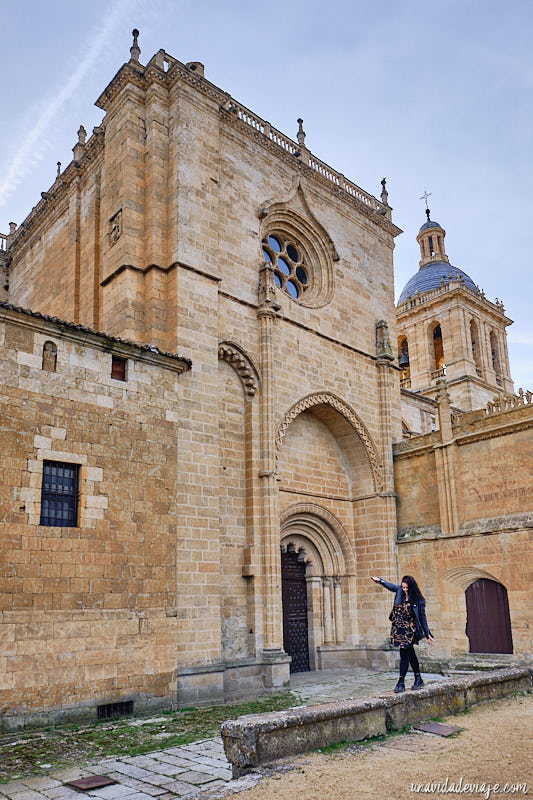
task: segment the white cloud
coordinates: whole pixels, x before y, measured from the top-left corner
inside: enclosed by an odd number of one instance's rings
[[[123,22],[126,12],[129,17],[137,4],[137,0],[117,0],[93,39],[88,44],[85,54],[66,82],[61,87],[46,106],[21,142],[5,174],[0,180],[0,206],[3,206],[25,176],[32,171],[36,164],[42,160],[48,148],[48,140],[44,138],[53,121],[79,88],[105,47],[110,41],[117,28]]]

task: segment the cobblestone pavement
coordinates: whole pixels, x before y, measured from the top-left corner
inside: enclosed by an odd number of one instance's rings
[[[231,764],[226,760],[220,736],[187,745],[160,750],[139,756],[107,758],[89,766],[50,771],[49,775],[25,778],[0,785],[0,800],[79,800],[84,795],[103,800],[172,800],[184,797],[202,799],[223,797],[250,787],[260,781],[263,773],[269,774],[269,767],[232,781]],[[362,669],[345,669],[292,675],[291,688],[309,703],[348,698],[361,698],[392,691],[397,677],[396,672],[377,673]],[[63,784],[90,775],[104,775],[117,781],[117,784],[87,792],[80,792]],[[448,679],[440,675],[423,675],[426,683]]]

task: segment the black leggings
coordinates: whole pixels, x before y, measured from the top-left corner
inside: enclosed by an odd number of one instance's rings
[[[400,677],[405,678],[408,670],[409,662],[414,672],[417,675],[420,671],[418,659],[414,649],[414,645],[412,644],[405,648],[400,648]]]

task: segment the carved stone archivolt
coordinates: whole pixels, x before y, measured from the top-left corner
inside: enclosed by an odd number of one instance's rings
[[[319,405],[329,405],[345,418],[357,434],[360,439],[371,470],[375,492],[383,491],[383,476],[376,449],[371,437],[365,426],[354,411],[343,400],[332,394],[325,391],[308,395],[299,401],[285,414],[278,427],[276,434],[276,461],[277,461],[282,442],[290,423],[302,412]]]
[[[468,567],[458,568],[449,572],[444,576],[444,580],[447,581],[465,591],[474,581],[481,579],[488,579],[500,583],[498,578],[482,569],[476,567],[466,566]]]
[[[306,562],[313,565],[313,574],[318,575],[329,574],[338,576],[356,572],[355,554],[347,534],[342,524],[332,512],[314,503],[296,503],[284,509],[280,516],[280,539],[282,548],[293,546]],[[313,552],[319,557],[317,562],[313,557]],[[302,540],[306,540],[308,545],[303,544]]]
[[[232,342],[223,342],[219,344],[218,355],[219,360],[226,361],[238,374],[244,389],[245,394],[250,397],[254,397],[258,391],[259,381],[258,372],[250,359],[238,345]]]

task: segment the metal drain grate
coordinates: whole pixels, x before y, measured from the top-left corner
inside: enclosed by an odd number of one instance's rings
[[[117,781],[102,775],[93,775],[67,782],[64,785],[74,788],[80,791],[89,791],[111,785],[117,784]]]

